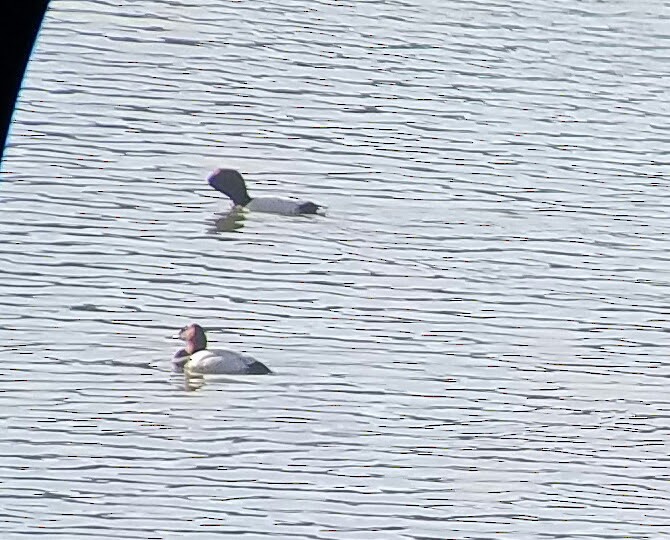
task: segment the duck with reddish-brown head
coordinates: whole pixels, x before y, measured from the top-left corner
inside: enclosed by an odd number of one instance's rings
[[[265,365],[250,356],[229,350],[207,348],[207,340],[204,329],[199,324],[190,324],[181,329],[177,337],[186,343],[185,347],[177,351],[173,357],[173,365],[177,371],[205,374],[251,374],[255,375],[272,373]]]

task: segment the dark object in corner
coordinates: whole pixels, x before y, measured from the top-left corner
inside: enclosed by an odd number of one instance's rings
[[[24,74],[37,36],[48,5],[48,0],[31,0],[29,1],[13,1],[3,2],[0,8],[0,61],[0,98],[1,102],[0,123],[0,165],[2,159],[15,104]]]

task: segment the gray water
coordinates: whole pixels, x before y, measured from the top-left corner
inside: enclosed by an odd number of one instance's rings
[[[118,2],[53,0],[20,95],[0,188],[0,529],[3,538],[213,538],[225,535],[241,539],[653,539],[670,537],[669,256],[670,3],[666,2],[527,1],[248,1],[178,0]],[[191,320],[206,326],[211,344],[251,354],[272,368],[274,376],[186,379],[170,370],[174,331]],[[297,218],[256,214],[228,217],[229,202],[204,181],[212,168],[237,167],[247,178],[252,195],[290,194],[328,205],[326,216]]]

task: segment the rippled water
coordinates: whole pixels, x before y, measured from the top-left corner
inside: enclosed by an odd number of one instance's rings
[[[304,2],[140,1],[129,3],[53,0],[27,75],[5,160],[0,195],[0,517],[2,538],[170,538],[415,539],[661,538],[670,535],[668,358],[670,233],[667,125],[670,120],[669,2],[497,2],[427,1]],[[174,330],[194,319],[208,328],[211,342],[255,355],[276,372],[267,377],[185,380],[170,372]],[[205,175],[219,165],[242,170],[254,195],[294,194],[329,206],[326,217],[226,216],[229,203],[206,185]]]

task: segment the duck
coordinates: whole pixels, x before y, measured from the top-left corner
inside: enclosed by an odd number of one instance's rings
[[[251,198],[248,193],[244,179],[238,171],[233,169],[215,169],[208,178],[208,182],[211,187],[229,197],[236,207],[242,207],[254,212],[260,212],[287,215],[299,215],[316,214],[323,206],[312,202],[273,197],[257,197]]]
[[[178,332],[177,337],[186,343],[186,347],[178,350],[174,355],[172,360],[174,368],[178,371],[206,374],[227,374],[231,375],[242,374],[257,375],[270,374],[271,370],[261,362],[247,355],[230,350],[216,349],[207,349],[207,339],[204,329],[198,324],[193,323],[184,327]]]

